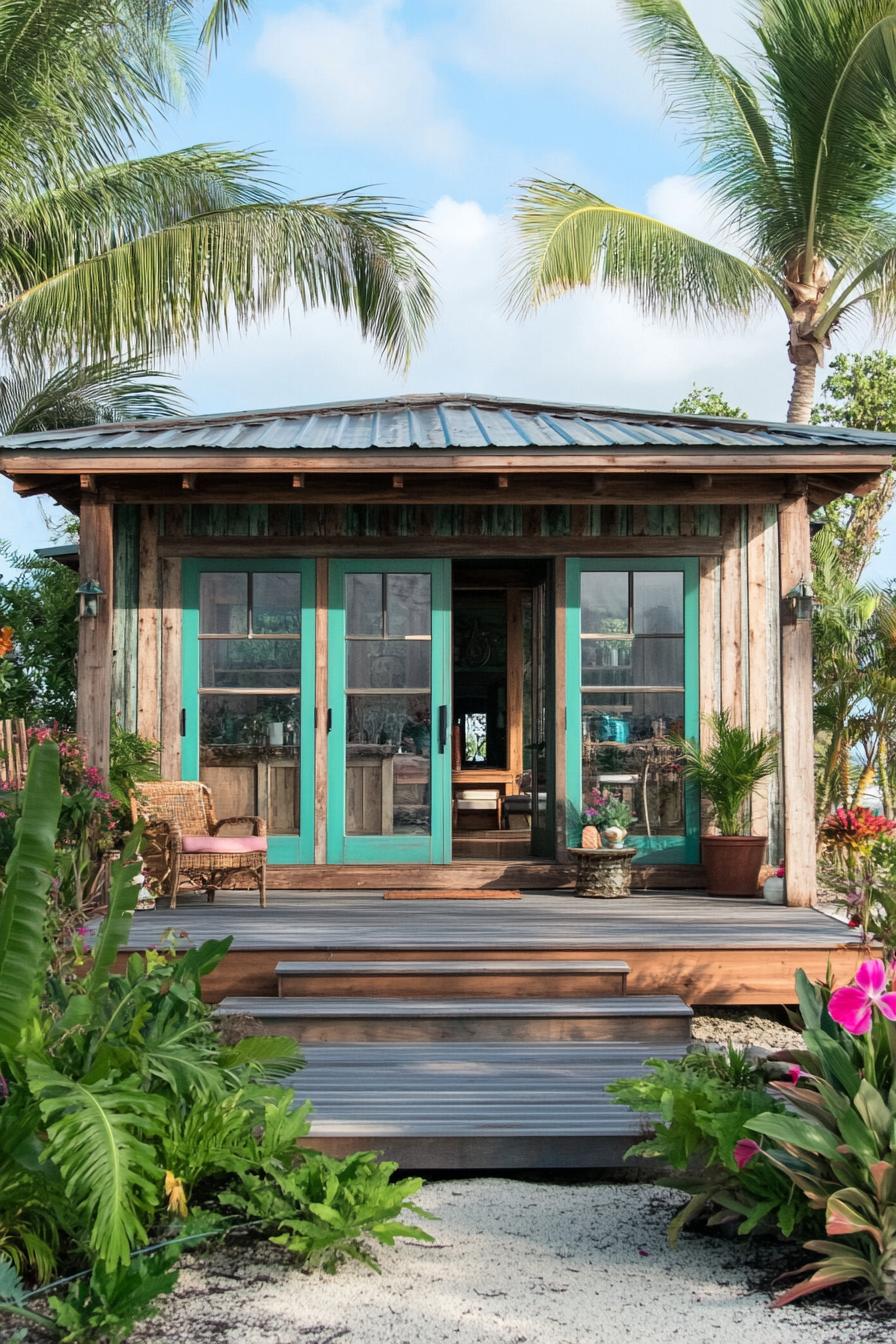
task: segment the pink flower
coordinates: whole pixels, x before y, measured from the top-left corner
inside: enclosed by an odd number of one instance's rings
[[[871,1028],[875,1006],[890,1020],[896,1021],[896,993],[885,993],[887,973],[884,963],[877,959],[862,961],[856,972],[853,985],[842,987],[834,991],[828,1005],[830,1016],[852,1035],[865,1035]]]
[[[733,1153],[734,1159],[739,1169],[743,1169],[760,1151],[759,1145],[751,1139],[744,1138],[739,1140],[734,1146]]]
[[[799,1065],[793,1064],[788,1071],[789,1082],[795,1086],[803,1075],[803,1071]]]

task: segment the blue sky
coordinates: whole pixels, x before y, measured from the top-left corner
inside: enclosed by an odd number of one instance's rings
[[[365,186],[406,198],[425,216],[440,295],[440,317],[406,378],[388,370],[350,326],[325,313],[304,314],[297,308],[254,331],[233,336],[185,355],[177,370],[196,411],[216,411],[413,391],[471,391],[666,409],[694,383],[714,385],[754,415],[783,419],[789,380],[783,321],[774,313],[758,317],[746,332],[677,330],[648,324],[628,303],[597,294],[576,294],[523,323],[507,316],[502,299],[509,237],[506,219],[514,181],[529,173],[554,173],[575,180],[612,201],[651,212],[709,238],[715,233],[685,148],[678,142],[618,17],[612,0],[328,0],[305,4],[258,2],[217,59],[195,104],[159,128],[160,148],[215,140],[267,148],[286,190],[300,196]],[[692,0],[690,10],[713,45],[734,56],[745,37],[734,0]],[[44,528],[35,501],[13,501],[4,482],[0,496],[4,533],[21,546],[39,544]],[[896,544],[888,537],[873,574],[881,579],[896,570]],[[856,329],[844,349],[872,349],[867,333]]]

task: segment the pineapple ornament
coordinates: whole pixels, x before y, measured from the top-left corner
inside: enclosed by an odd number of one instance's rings
[[[597,827],[592,824],[587,824],[582,828],[581,847],[589,850],[601,848],[601,841],[600,834]]]

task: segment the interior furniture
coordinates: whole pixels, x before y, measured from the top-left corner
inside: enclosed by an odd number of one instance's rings
[[[138,813],[147,821],[146,866],[169,890],[172,910],[176,908],[177,894],[181,886],[206,889],[208,902],[213,902],[216,889],[248,882],[257,886],[261,907],[266,905],[267,829],[265,820],[255,815],[217,819],[210,789],[201,781],[153,781],[140,784],[137,802]],[[251,826],[250,834],[236,835],[222,834],[223,828],[236,825]]]
[[[455,791],[453,800],[454,822],[458,829],[488,829],[488,822],[485,827],[478,823],[486,819],[485,814],[491,814],[494,820],[494,829],[502,830],[504,795],[498,786],[488,788],[462,788]]]

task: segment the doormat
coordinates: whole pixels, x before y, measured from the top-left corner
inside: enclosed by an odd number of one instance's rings
[[[521,899],[521,892],[512,890],[504,891],[476,889],[446,889],[440,890],[429,889],[425,890],[394,890],[384,891],[383,900],[441,900],[504,901]]]

